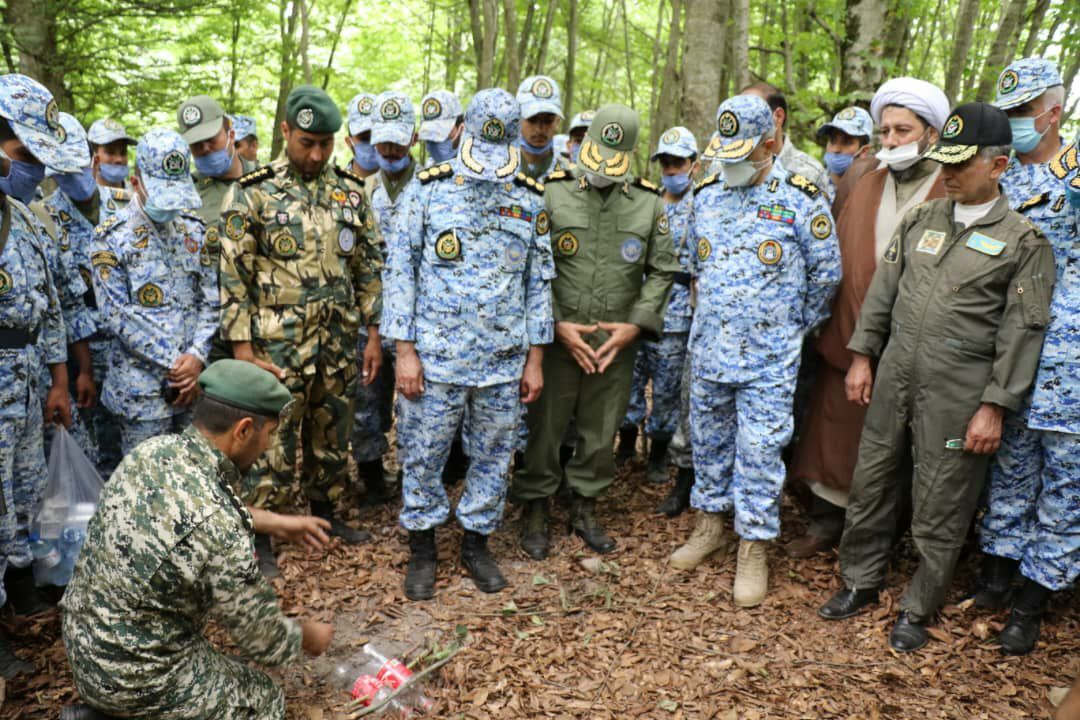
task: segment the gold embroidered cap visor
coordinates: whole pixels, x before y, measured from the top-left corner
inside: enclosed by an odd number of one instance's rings
[[[936,161],[943,164],[960,164],[965,162],[971,158],[978,152],[979,145],[965,145],[938,143],[924,156],[928,159]]]
[[[475,135],[464,135],[458,156],[460,175],[484,181],[503,181],[513,177],[518,172],[521,162],[519,148],[515,145],[492,142]]]
[[[752,138],[726,139],[717,133],[713,135],[708,147],[703,155],[704,159],[711,161],[715,160],[724,163],[732,163],[742,161],[751,154],[765,136],[763,135]]]

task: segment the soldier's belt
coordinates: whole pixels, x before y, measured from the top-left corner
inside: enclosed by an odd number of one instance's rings
[[[36,328],[32,331],[24,329],[20,329],[4,327],[0,327],[0,349],[20,349],[27,346],[36,344],[38,336],[38,331]]]
[[[690,273],[684,272],[676,272],[672,274],[674,283],[689,287],[691,283],[691,277]]]
[[[351,302],[352,295],[347,286],[342,283],[333,285],[323,285],[311,288],[297,287],[264,287],[260,289],[258,300],[259,306],[280,306],[297,305],[326,300],[347,304]]]

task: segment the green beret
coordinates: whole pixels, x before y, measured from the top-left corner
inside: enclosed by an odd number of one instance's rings
[[[342,126],[342,117],[337,106],[326,92],[320,88],[310,85],[301,85],[291,91],[286,102],[286,120],[290,126],[315,134],[327,134],[336,133]]]
[[[222,359],[213,363],[200,374],[198,382],[206,396],[216,401],[261,415],[278,418],[292,398],[290,393],[273,374],[249,362],[232,359]]]

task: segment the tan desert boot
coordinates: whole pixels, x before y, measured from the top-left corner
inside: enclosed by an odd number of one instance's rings
[[[767,541],[760,541],[740,540],[737,557],[737,569],[734,584],[734,601],[737,606],[744,607],[753,607],[758,605],[766,598],[768,582]]]
[[[724,516],[720,513],[700,512],[696,524],[686,544],[678,548],[670,557],[670,567],[681,570],[691,570],[708,558],[712,554],[724,549],[726,545],[724,534]]]

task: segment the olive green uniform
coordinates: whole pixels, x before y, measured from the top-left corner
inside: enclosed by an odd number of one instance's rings
[[[618,183],[602,190],[592,187],[579,168],[569,172],[558,170],[551,174],[545,187],[545,204],[549,215],[557,278],[552,282],[554,320],[590,324],[601,321],[631,323],[640,327],[645,338],[658,338],[662,330],[664,312],[677,265],[662,199],[656,187],[642,180]],[[623,349],[603,374],[586,374],[558,341],[546,349],[543,363],[544,389],[539,399],[529,406],[527,418],[529,433],[524,466],[515,481],[514,496],[524,501],[553,496],[563,477],[558,448],[571,419],[576,421],[578,439],[574,455],[564,471],[569,488],[582,497],[593,498],[602,494],[614,479],[613,445],[615,435],[628,405],[637,342]],[[603,330],[583,338],[596,349],[609,337]]]
[[[848,589],[870,589],[882,584],[890,554],[907,457],[914,458],[912,536],[922,560],[900,605],[916,623],[929,621],[943,601],[985,479],[989,457],[963,451],[968,424],[982,402],[1015,411],[1032,382],[1038,361],[1055,274],[1053,251],[1044,236],[1022,216],[1011,210],[1004,194],[987,215],[964,229],[953,222],[954,202],[944,199],[927,202],[911,211],[902,222],[879,263],[848,349],[880,360],[863,429],[840,552],[842,576]]]

